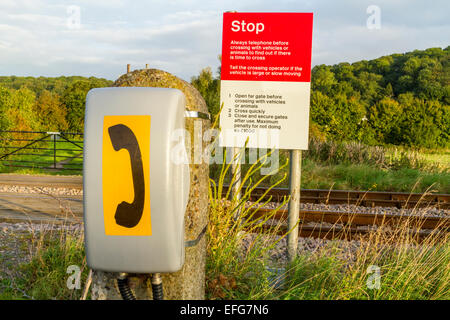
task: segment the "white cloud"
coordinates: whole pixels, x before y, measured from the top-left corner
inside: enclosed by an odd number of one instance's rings
[[[31,28],[37,25],[41,27],[44,25],[48,27],[62,27],[66,26],[67,19],[60,16],[55,16],[39,14],[7,14],[7,19],[14,22],[14,24],[18,24],[25,25]]]
[[[446,18],[449,11],[448,1],[402,0],[395,1],[379,0],[377,4],[381,10],[381,30],[370,30],[366,28],[367,6],[373,4],[373,0],[351,0],[341,1],[323,0],[304,2],[284,0],[265,0],[253,1],[245,0],[213,1],[207,2],[196,0],[177,1],[157,0],[151,1],[101,0],[97,1],[75,0],[62,3],[55,0],[0,0],[0,68],[2,75],[24,75],[43,76],[74,75],[97,76],[114,79],[124,72],[127,63],[131,63],[133,68],[143,67],[147,62],[153,67],[164,69],[187,80],[208,65],[217,70],[221,44],[222,12],[229,10],[260,12],[281,11],[314,12],[313,64],[329,64],[375,58],[382,55],[435,46],[447,47],[450,25]],[[67,29],[68,12],[67,7],[71,5],[78,5],[81,10],[81,29]]]

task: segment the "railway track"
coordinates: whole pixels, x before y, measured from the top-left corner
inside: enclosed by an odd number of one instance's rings
[[[369,207],[385,207],[408,208],[433,206],[439,209],[450,209],[450,194],[431,194],[390,192],[329,190],[319,189],[301,189],[301,202],[306,203],[343,204],[352,204]],[[18,186],[68,188],[82,190],[82,176],[41,176],[0,174],[0,185],[14,185]],[[262,198],[265,202],[270,196],[273,202],[281,202],[283,198],[289,196],[289,192],[288,188],[274,188],[267,192],[267,187],[257,187],[252,192],[249,200],[253,201],[268,193]],[[227,191],[229,186],[224,186],[223,190],[224,196]]]
[[[347,240],[358,239],[370,233],[372,227],[388,226],[393,230],[402,228],[408,232],[410,236],[420,241],[437,232],[443,240],[450,231],[450,217],[409,215],[404,214],[378,213],[365,213],[341,211],[309,210],[300,210],[299,237],[309,237],[325,239],[340,239]],[[334,205],[335,204],[351,204],[366,207],[393,207],[399,209],[407,209],[429,207],[445,210],[450,208],[450,194],[430,194],[387,192],[375,192],[303,189],[301,193],[300,202],[306,203]],[[287,220],[287,209],[281,209],[276,212],[272,209],[266,208],[259,208],[251,212],[251,219],[265,219],[270,215],[270,219],[283,222],[276,227],[269,224],[264,225],[259,229],[263,232],[282,235],[288,231],[283,223]],[[249,195],[250,202],[260,199],[266,201],[281,202],[289,196],[289,188],[274,188],[270,190],[263,187],[256,187]],[[224,187],[223,196],[227,193],[229,185]],[[312,222],[316,226],[309,226]]]
[[[299,236],[327,239],[334,239],[351,240],[370,233],[372,227],[389,227],[393,230],[398,229],[406,230],[414,238],[420,241],[434,233],[444,237],[446,233],[450,232],[450,217],[425,216],[411,215],[403,215],[384,213],[380,214],[336,211],[304,210],[300,210],[299,220]],[[252,211],[250,219],[255,220],[269,218],[284,223],[287,219],[287,209],[275,211],[272,209],[260,208]],[[279,224],[275,227],[269,224],[264,224],[261,229],[262,232],[275,233],[279,235],[283,235],[288,231],[283,224]],[[315,223],[315,226],[308,226],[309,223]],[[323,225],[324,222],[329,225]]]
[[[435,231],[446,235],[450,230],[450,217],[402,215],[386,213],[382,214],[316,210],[300,210],[299,236],[329,239],[352,239],[368,233],[372,226],[389,226],[395,228],[407,225],[411,232],[420,239],[425,238]],[[450,195],[444,194],[422,194],[379,192],[312,190],[301,190],[301,202],[321,204],[353,204],[361,206],[378,207],[413,208],[417,207],[432,206],[439,209],[450,209]],[[53,196],[38,194],[0,192],[0,219],[3,213],[3,221],[18,221],[26,219],[33,222],[44,221],[49,221],[55,217],[59,219],[64,219],[62,206],[67,206],[80,222],[83,215],[82,196],[57,195]],[[61,188],[82,190],[82,177],[0,175],[0,185]],[[270,215],[272,220],[281,221],[280,227],[274,231],[273,225],[265,225],[259,230],[266,232],[287,233],[283,223],[287,216],[286,209],[281,209],[273,214],[273,209],[262,208],[252,211],[252,219],[263,219]],[[274,202],[279,202],[288,197],[290,191],[286,188],[275,188],[270,190],[259,186],[251,192],[249,200],[254,201],[261,197],[266,201],[270,199]],[[225,186],[224,193],[229,189]],[[316,226],[309,226],[312,222]]]
[[[300,199],[301,203],[332,204],[354,204],[359,206],[372,207],[394,207],[399,209],[406,208],[427,207],[432,206],[438,209],[450,209],[450,194],[435,194],[429,193],[425,194],[417,193],[386,192],[374,191],[350,191],[334,190],[312,189],[302,189]],[[274,202],[282,202],[284,198],[289,196],[289,188],[273,188],[270,190],[264,187],[256,187],[250,194],[249,200],[254,201],[262,197],[263,202],[270,199]],[[228,190],[229,186],[224,186],[223,191],[223,197]]]

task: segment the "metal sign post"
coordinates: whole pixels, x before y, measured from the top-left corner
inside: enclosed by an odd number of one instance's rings
[[[245,148],[233,147],[232,150],[232,163],[231,170],[232,168],[231,175],[235,177],[233,182],[233,177],[232,180],[232,189],[231,196],[232,194],[232,199],[236,201],[238,204],[241,198],[241,181],[242,183],[241,176],[241,164],[240,162],[241,156],[240,152],[245,152]],[[234,215],[234,220],[238,220],[240,216],[240,210],[237,210]]]
[[[300,190],[301,150],[308,149],[309,116],[311,79],[311,59],[313,13],[259,13],[225,12],[223,18],[220,105],[224,105],[220,117],[220,146],[233,148],[235,158],[232,168],[236,178],[232,187],[235,199],[240,188],[240,157],[235,156],[240,148],[291,149],[291,172],[289,212],[288,226],[290,230],[287,249],[290,262],[295,259],[297,250]]]
[[[241,169],[240,158],[238,155],[240,151],[240,147],[233,147],[232,150],[232,165],[231,169],[232,169],[231,173],[235,178],[234,182],[231,187],[232,187],[232,193],[231,191],[232,199],[235,199],[237,203],[239,203],[241,196],[240,190],[241,184]],[[238,210],[234,215],[235,220],[239,219],[240,215],[240,210]],[[228,13],[235,13],[238,11],[233,10],[232,11],[228,11]],[[245,152],[245,149],[242,150]],[[233,179],[232,177],[232,181],[233,183]]]
[[[302,153],[301,150],[290,150],[290,198],[288,206],[288,230],[290,231],[287,236],[287,248],[288,258],[289,262],[293,262],[297,256],[298,238],[298,226],[300,206],[300,194],[301,172],[301,158]]]

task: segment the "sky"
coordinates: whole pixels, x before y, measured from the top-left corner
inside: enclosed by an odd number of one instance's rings
[[[152,68],[162,69],[188,81],[208,65],[215,73],[219,65],[218,57],[221,53],[222,19],[223,12],[231,10],[241,12],[314,12],[312,65],[369,60],[385,55],[435,47],[447,48],[450,41],[450,0],[329,0],[302,1],[290,0],[212,0],[208,1],[186,0],[151,0],[147,1],[129,0],[75,0],[67,1],[45,0],[0,0],[0,75],[33,76],[46,76],[50,77],[75,75],[100,77],[115,80],[126,71],[126,65],[131,63],[131,69],[142,69],[147,64]]]

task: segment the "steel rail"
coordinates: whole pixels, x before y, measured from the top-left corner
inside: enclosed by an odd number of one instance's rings
[[[302,189],[300,199],[301,203],[346,204],[353,204],[368,207],[386,207],[409,208],[429,206],[435,206],[441,209],[450,209],[450,194],[416,193],[389,192],[379,191],[360,191],[338,190],[310,189]],[[256,187],[250,194],[249,200],[254,201],[263,197],[262,200],[266,201],[270,199],[275,202],[280,202],[286,199],[289,195],[289,188],[273,188],[268,191],[269,188],[263,187]],[[223,195],[225,195],[229,186],[223,186]],[[263,196],[267,191],[267,195]]]
[[[37,199],[44,199],[42,200],[52,199],[52,198],[60,200],[78,202],[82,202],[83,200],[83,196],[67,195],[52,194],[38,193],[25,193],[5,192],[1,192],[0,190],[0,200],[2,197],[15,198]]]
[[[385,213],[380,214],[370,213],[322,211],[316,210],[300,210],[299,218],[300,222],[304,223],[313,222],[320,223],[324,222],[334,224],[341,224],[349,226],[370,226],[374,225],[378,226],[387,225],[394,227],[399,227],[406,226],[418,229],[441,229],[445,231],[450,230],[450,217],[427,216],[409,215],[400,215]],[[263,219],[269,217],[276,220],[286,221],[287,215],[287,210],[281,210],[274,212],[275,209],[261,208],[249,212],[250,219]]]
[[[298,233],[299,237],[310,238],[315,238],[331,240],[365,240],[363,239],[369,237],[372,231],[367,229],[361,229],[349,227],[330,226],[313,226],[315,227],[300,225]],[[434,230],[409,230],[408,233],[409,237],[404,233],[405,239],[410,239],[412,238],[419,242],[423,242],[428,237],[435,237],[442,241],[446,238],[446,233],[438,233]],[[266,233],[270,235],[275,235],[284,236],[288,231],[286,227],[281,227],[264,225],[259,228],[260,233]],[[389,238],[389,233],[384,234]],[[378,239],[378,241],[383,241],[383,239]],[[391,236],[395,236],[394,232]]]

